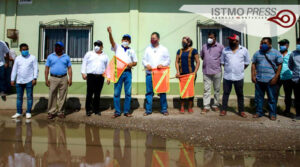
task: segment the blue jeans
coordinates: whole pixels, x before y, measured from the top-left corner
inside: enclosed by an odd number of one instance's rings
[[[152,106],[154,93],[153,91],[152,78],[151,74],[147,74],[146,77],[146,107],[145,105],[146,109],[146,113],[149,114],[153,113],[152,112]],[[160,101],[161,109],[161,113],[166,113],[167,111],[167,107],[168,109],[167,104],[166,93],[160,93]]]
[[[4,65],[2,66],[0,66],[0,93],[2,93],[6,92],[6,83],[5,80],[6,82],[5,77],[5,69]]]
[[[268,104],[270,111],[270,117],[273,116],[277,117],[276,116],[277,100],[277,85],[270,85],[270,83],[257,82],[255,85],[255,96],[256,110],[256,114],[260,115],[258,116],[262,116],[264,115],[263,111],[263,107],[264,101],[265,92],[267,92],[268,100]]]
[[[115,114],[119,115],[121,114],[120,105],[120,97],[122,89],[122,86],[124,82],[125,99],[124,106],[124,114],[130,113],[129,112],[131,107],[131,99],[132,81],[132,75],[131,70],[125,70],[121,76],[120,77],[117,83],[114,84],[114,102]]]
[[[26,88],[27,100],[27,109],[26,113],[31,113],[31,111],[33,103],[33,88],[32,81],[26,84],[16,84],[17,98],[17,113],[22,114],[22,109],[23,99],[24,91]]]

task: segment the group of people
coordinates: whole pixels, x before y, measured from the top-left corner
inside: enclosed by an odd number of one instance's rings
[[[195,74],[195,81],[197,72],[200,66],[200,57],[203,62],[203,79],[204,85],[203,106],[202,113],[204,114],[211,110],[220,112],[220,116],[225,116],[227,112],[229,96],[233,85],[237,96],[238,110],[240,116],[246,118],[247,114],[245,113],[243,88],[244,82],[244,71],[251,63],[248,50],[240,44],[240,37],[234,33],[228,38],[230,46],[226,47],[216,41],[217,37],[215,33],[211,32],[208,35],[207,43],[203,45],[199,55],[197,50],[192,47],[193,43],[190,37],[182,37],[182,48],[177,51],[175,63],[176,73],[176,77],[179,78],[183,75],[188,74]],[[260,42],[260,49],[253,55],[251,69],[251,78],[253,83],[255,83],[255,95],[256,113],[252,118],[258,118],[264,115],[263,108],[265,93],[268,95],[268,106],[270,111],[269,116],[271,120],[276,120],[276,110],[280,87],[284,86],[286,108],[284,112],[287,116],[290,112],[292,91],[294,90],[296,114],[296,118],[300,120],[300,39],[297,39],[296,50],[292,52],[288,50],[290,42],[286,39],[279,41],[280,50],[278,51],[272,47],[272,39],[268,37],[264,37]],[[64,107],[67,96],[67,87],[72,85],[72,65],[69,56],[64,53],[64,44],[58,41],[55,45],[55,51],[47,57],[45,72],[45,83],[49,88],[48,118],[52,119],[56,117],[65,118]],[[120,59],[127,64],[126,68],[122,73],[118,80],[114,85],[114,97],[113,97],[115,112],[113,118],[120,117],[122,112],[126,117],[133,117],[130,112],[131,106],[132,78],[132,67],[137,66],[138,60],[134,49],[130,47],[131,39],[130,35],[126,34],[122,37],[121,44],[117,44],[114,40],[111,27],[107,29],[112,50],[117,58]],[[85,107],[87,116],[91,116],[92,114],[101,115],[99,108],[100,104],[100,96],[105,80],[104,74],[109,64],[109,59],[106,53],[103,52],[103,45],[102,41],[98,40],[94,42],[94,49],[86,53],[83,59],[81,70],[82,77],[87,83],[87,90]],[[21,56],[17,56],[13,65],[11,77],[11,85],[16,86],[17,94],[17,113],[11,118],[17,118],[22,116],[22,106],[24,90],[26,89],[27,95],[27,105],[26,118],[31,118],[31,110],[33,101],[32,92],[38,76],[38,65],[36,57],[30,54],[28,45],[23,42],[20,46]],[[152,114],[152,103],[154,94],[153,87],[153,79],[151,73],[152,69],[158,69],[169,67],[171,62],[169,52],[167,48],[160,44],[160,35],[156,32],[152,32],[150,40],[151,44],[146,48],[142,61],[146,75],[146,100],[144,117]],[[165,116],[169,115],[167,102],[166,93],[159,93],[160,100],[161,112]],[[9,49],[0,41],[1,55],[1,65],[8,64]],[[180,113],[185,113],[184,102],[188,100],[188,112],[193,114],[193,97],[186,99],[181,99],[181,104]],[[123,85],[124,85],[125,98],[123,112],[121,111],[120,102],[120,97]],[[222,104],[220,104],[220,91],[222,78],[223,80],[223,93]],[[214,92],[214,102],[211,107],[211,86],[213,86]],[[224,69],[224,73],[222,75],[222,65]],[[106,80],[107,84],[110,84],[110,80]],[[0,68],[2,78],[2,70],[2,65]],[[3,91],[1,81],[1,92]]]

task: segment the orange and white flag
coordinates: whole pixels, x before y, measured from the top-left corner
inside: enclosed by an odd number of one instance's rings
[[[108,66],[105,71],[104,73],[104,77],[108,79],[109,80],[114,83],[118,82],[119,79],[122,74],[127,67],[128,64],[123,61],[115,56],[114,56],[110,62],[109,62]]]
[[[190,73],[192,74],[181,75],[179,78],[180,97],[184,99],[185,98],[195,97],[194,96],[194,83],[195,75],[194,73]]]
[[[169,76],[170,74],[170,68],[168,67],[163,67],[165,68],[160,68],[152,69],[152,77],[153,89],[154,93],[165,93],[169,92],[170,86],[169,82],[170,78]]]

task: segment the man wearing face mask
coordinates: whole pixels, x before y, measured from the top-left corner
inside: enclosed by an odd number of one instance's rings
[[[210,32],[209,34],[208,32],[208,37],[207,44],[204,44],[200,53],[201,57],[203,61],[203,78],[204,88],[203,103],[204,109],[203,107],[202,114],[203,114],[207,113],[210,109],[211,95],[211,85],[213,85],[214,91],[214,102],[211,108],[215,111],[219,111],[220,87],[221,83],[222,75],[221,63],[220,63],[222,51],[224,49],[223,45],[222,45],[216,41],[216,34],[212,32]]]
[[[45,66],[45,83],[48,88],[49,86],[49,90],[48,113],[48,119],[53,119],[56,115],[60,118],[65,118],[64,107],[65,101],[66,103],[68,85],[69,86],[73,85],[72,84],[72,70],[70,58],[67,54],[64,53],[64,44],[61,42],[56,42],[55,47],[55,52],[51,54],[47,57],[47,60]],[[49,72],[50,70],[50,79],[48,79]],[[57,102],[57,96],[59,93],[59,98]],[[58,103],[58,107],[57,109],[57,105]]]
[[[260,49],[253,55],[252,62],[251,72],[252,78],[252,82],[255,83],[255,92],[256,114],[252,118],[258,118],[264,116],[263,108],[264,98],[266,91],[268,96],[268,104],[270,111],[269,116],[271,120],[276,121],[277,95],[278,88],[277,84],[279,79],[282,66],[283,59],[281,53],[276,50],[277,49],[272,48],[272,39],[269,37],[263,37],[260,44]]]
[[[291,53],[290,56],[288,64],[289,69],[292,71],[292,76],[293,86],[292,86],[294,93],[295,98],[294,100],[296,111],[296,117],[294,117],[298,120],[300,120],[300,38],[297,39],[296,50]]]
[[[152,114],[152,105],[154,93],[153,90],[152,79],[151,70],[154,68],[161,68],[168,67],[170,64],[170,57],[169,52],[167,48],[159,44],[160,38],[160,37],[159,33],[155,32],[154,31],[151,35],[151,45],[146,48],[142,62],[146,70],[146,110],[144,114],[144,116],[148,116],[148,115]],[[166,116],[170,114],[168,112],[167,110],[168,106],[167,105],[166,93],[160,93],[160,97],[161,113]]]
[[[280,53],[282,54],[283,58],[282,69],[280,75],[280,79],[278,83],[278,95],[280,94],[280,89],[283,84],[283,86],[285,94],[285,105],[286,107],[283,114],[287,116],[290,114],[291,103],[292,89],[293,85],[292,78],[292,72],[288,67],[288,63],[290,56],[291,52],[288,50],[289,46],[289,41],[286,39],[284,39],[278,42],[280,46]],[[278,98],[278,96],[276,97]]]
[[[124,105],[124,116],[128,117],[132,117],[133,116],[129,113],[131,108],[131,101],[132,81],[132,67],[136,66],[137,64],[137,58],[134,50],[131,48],[129,46],[131,42],[131,36],[128,34],[123,35],[122,40],[122,44],[120,45],[116,44],[114,40],[112,34],[112,30],[110,26],[106,29],[108,30],[110,42],[112,47],[112,51],[116,52],[115,53],[115,56],[119,58],[123,61],[128,64],[127,67],[120,77],[117,83],[114,84],[114,103],[115,113],[113,117],[114,118],[121,116],[120,101],[120,97],[123,84],[124,83],[125,98]]]
[[[11,117],[14,119],[18,118],[22,116],[22,111],[23,97],[24,91],[26,88],[27,100],[27,105],[26,118],[29,119],[31,118],[31,111],[33,103],[33,88],[36,84],[36,82],[38,75],[38,63],[36,57],[30,54],[29,53],[29,49],[27,44],[23,43],[20,47],[21,56],[17,56],[14,63],[11,76],[11,84],[12,86],[16,86],[17,96],[17,113]]]
[[[228,105],[228,99],[231,92],[232,86],[233,84],[234,86],[237,97],[239,115],[244,118],[248,117],[245,113],[244,108],[244,96],[243,92],[244,78],[244,71],[248,66],[250,63],[250,59],[248,50],[244,47],[240,45],[240,39],[238,35],[234,34],[228,38],[229,40],[229,47],[227,47],[223,50],[221,58],[221,63],[224,67],[224,73],[223,88],[224,94],[223,92],[222,107],[222,111],[220,112],[220,116],[225,116]]]
[[[83,60],[81,70],[83,80],[87,80],[87,87],[86,104],[85,109],[86,107],[86,115],[90,117],[93,112],[97,115],[101,115],[100,110],[99,112],[100,100],[100,96],[104,81],[104,77],[102,76],[108,64],[108,57],[103,51],[103,43],[99,40],[97,40],[94,44],[94,50],[86,53]]]

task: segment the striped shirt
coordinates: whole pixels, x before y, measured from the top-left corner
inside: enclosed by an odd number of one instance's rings
[[[292,79],[294,82],[298,82],[300,78],[300,51],[296,51],[296,50],[292,52],[290,56],[289,62],[288,63],[289,69],[293,72],[293,76]]]
[[[252,61],[256,66],[256,77],[257,81],[266,83],[270,82],[271,79],[274,78],[275,74],[275,72],[272,66],[267,60],[264,55],[264,53],[259,50],[253,56]],[[278,68],[278,65],[282,64],[283,60],[283,58],[280,52],[275,49],[271,48],[266,54],[266,55],[276,69]]]

